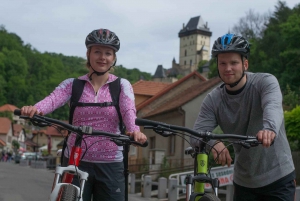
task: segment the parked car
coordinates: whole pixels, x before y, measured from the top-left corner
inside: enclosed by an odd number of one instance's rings
[[[23,152],[21,155],[21,159],[30,160],[35,160],[35,159],[39,160],[43,160],[43,158],[41,154],[36,152]]]

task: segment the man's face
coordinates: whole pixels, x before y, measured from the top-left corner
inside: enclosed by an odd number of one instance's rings
[[[248,60],[244,60],[244,64],[243,64],[242,60],[241,55],[237,53],[222,53],[218,55],[218,68],[221,79],[227,84],[232,84],[238,81],[241,77],[243,73],[243,69],[245,70],[249,69],[248,68]],[[244,69],[243,66],[243,65],[244,65]]]

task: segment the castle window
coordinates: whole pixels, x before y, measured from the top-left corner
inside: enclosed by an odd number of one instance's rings
[[[184,61],[184,65],[186,65],[186,61]]]
[[[185,50],[185,56],[187,56],[187,50]]]
[[[192,66],[192,60],[190,60],[190,66]]]

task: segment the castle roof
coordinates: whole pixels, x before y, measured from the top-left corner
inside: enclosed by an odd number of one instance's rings
[[[187,36],[189,35],[196,34],[200,34],[208,36],[212,36],[212,33],[209,29],[206,22],[205,24],[204,21],[202,17],[201,16],[197,16],[192,18],[191,18],[187,24],[187,25],[182,28],[179,33],[179,37]]]
[[[153,77],[154,78],[165,78],[166,76],[165,71],[162,65],[158,65],[158,66]]]

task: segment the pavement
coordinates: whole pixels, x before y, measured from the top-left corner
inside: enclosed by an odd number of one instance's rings
[[[38,169],[32,168],[28,166],[20,166],[20,164],[15,164],[13,160],[12,162],[0,162],[0,201],[39,201],[48,200],[49,192],[51,188],[54,175],[54,170],[42,169]],[[154,198],[143,198],[139,192],[135,194],[128,194],[128,201],[165,201]]]
[[[145,198],[141,196],[141,193],[136,193],[138,194],[128,194],[128,200],[131,201],[159,201],[159,199],[155,198]]]

